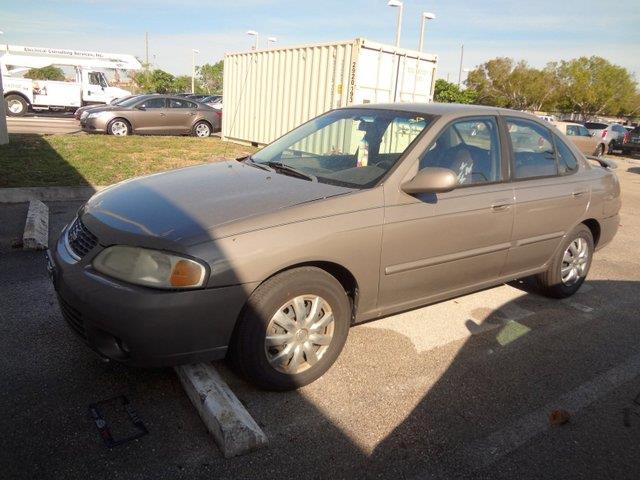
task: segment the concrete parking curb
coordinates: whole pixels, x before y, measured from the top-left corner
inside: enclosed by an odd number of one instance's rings
[[[21,203],[28,202],[32,200],[49,201],[80,201],[87,200],[95,193],[105,188],[105,186],[57,186],[53,187],[29,187],[7,188],[0,188],[0,203]]]
[[[175,371],[180,379],[187,394],[203,420],[207,428],[214,438],[225,458],[242,455],[268,445],[268,439],[262,430],[222,379],[212,365],[207,363],[200,363],[175,367]]]
[[[25,224],[22,243],[25,250],[42,250],[48,248],[49,213],[49,209],[45,204],[38,200],[31,200],[30,202]]]

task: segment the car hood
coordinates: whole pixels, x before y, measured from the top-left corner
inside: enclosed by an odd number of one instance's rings
[[[167,248],[179,246],[184,247],[217,238],[251,230],[252,218],[256,219],[254,229],[268,227],[264,221],[258,222],[257,217],[268,215],[268,224],[286,223],[286,214],[281,215],[273,214],[295,205],[351,192],[352,189],[319,183],[267,171],[236,161],[227,161],[201,165],[138,178],[126,181],[108,188],[93,196],[81,210],[80,215],[87,228],[96,235],[102,245],[122,243],[142,246]]]

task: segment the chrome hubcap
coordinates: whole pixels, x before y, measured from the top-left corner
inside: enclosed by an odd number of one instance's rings
[[[564,285],[569,286],[575,284],[578,280],[586,275],[586,273],[589,257],[589,249],[587,241],[580,237],[571,242],[564,254],[561,269],[561,277]]]
[[[113,135],[118,136],[126,136],[128,133],[128,129],[127,125],[123,122],[119,121],[117,121],[112,124],[111,131]]]
[[[209,126],[203,123],[196,126],[196,135],[199,137],[207,137],[210,135],[210,131]]]
[[[268,326],[265,341],[265,351],[270,365],[278,371],[289,374],[299,373],[311,367],[318,362],[327,351],[331,343],[334,331],[334,317],[330,306],[323,298],[313,295],[303,295],[294,298],[283,304],[273,316]]]
[[[21,102],[18,100],[12,99],[7,102],[7,107],[10,112],[15,114],[19,113],[23,110],[23,106]]]

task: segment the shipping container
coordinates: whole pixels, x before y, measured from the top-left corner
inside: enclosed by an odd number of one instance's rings
[[[224,110],[222,130],[223,138],[260,145],[268,143],[310,119],[332,109],[359,104],[397,102],[432,102],[438,56],[372,42],[361,38],[349,41],[225,54],[224,62]]]

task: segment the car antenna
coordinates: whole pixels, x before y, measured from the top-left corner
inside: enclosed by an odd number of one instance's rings
[[[250,63],[249,67],[246,72],[240,92],[240,96],[235,109],[229,131],[233,131],[232,130],[235,124],[240,105],[243,97],[249,74],[250,74],[253,65],[258,59],[254,59]],[[223,155],[223,158],[226,160],[228,148],[229,148],[229,142],[227,139]],[[223,93],[224,96],[224,90]]]

